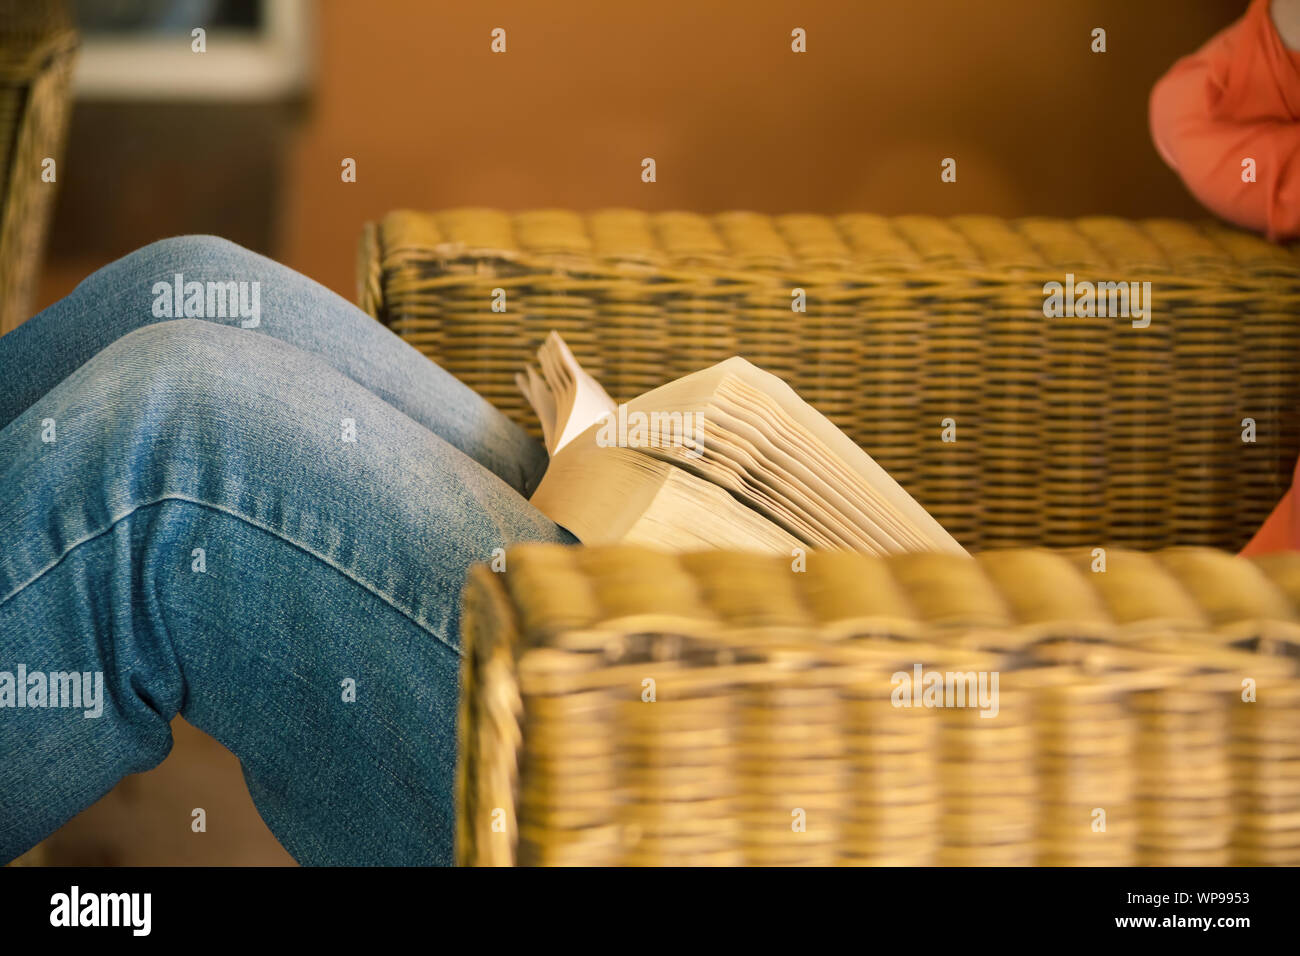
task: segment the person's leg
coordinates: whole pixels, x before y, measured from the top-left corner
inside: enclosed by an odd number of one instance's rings
[[[107,345],[136,328],[171,318],[193,317],[235,327],[257,324],[249,331],[279,339],[315,355],[477,461],[523,494],[530,495],[547,464],[544,448],[472,390],[433,363],[364,312],[312,280],[226,240],[210,236],[184,236],[152,243],[90,275],[67,297],[38,314],[0,340],[0,427],[4,426]],[[180,285],[180,302],[172,293]]]
[[[574,541],[493,474],[320,359],[265,335],[212,323],[181,320],[150,325],[116,340],[0,430],[0,861],[15,857],[109,790],[123,775],[154,767],[170,750],[169,720],[178,712],[237,754],[256,805],[276,837],[302,863],[445,863],[451,861],[459,635],[459,593],[469,565],[518,540]],[[34,675],[90,674],[81,708],[59,707],[76,689],[68,677],[42,689]],[[94,678],[103,673],[102,716],[92,718]],[[171,825],[189,829],[193,807],[177,807]],[[221,820],[207,818],[209,838],[219,838]]]

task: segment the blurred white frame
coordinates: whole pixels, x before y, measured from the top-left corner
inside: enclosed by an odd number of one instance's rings
[[[192,36],[188,33],[163,36],[121,37],[92,35],[83,37],[75,73],[76,96],[81,99],[111,99],[261,101],[295,96],[306,88],[311,72],[310,52],[311,8],[310,0],[265,0],[263,25],[255,31],[207,28],[201,22],[193,26],[206,28],[206,53],[192,52]]]

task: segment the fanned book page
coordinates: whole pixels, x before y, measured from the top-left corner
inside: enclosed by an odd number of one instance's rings
[[[530,365],[521,373],[516,374],[515,380],[525,398],[533,408],[541,424],[548,454],[554,457],[559,450],[605,416],[616,414],[616,404],[599,383],[583,369],[559,334],[551,331],[537,352],[540,371]]]
[[[852,550],[880,554],[908,551],[938,551],[965,554],[963,547],[863,450],[777,377],[736,356],[656,388],[621,406],[580,366],[558,333],[551,332],[538,353],[540,371],[530,368],[515,378],[541,423],[551,463],[531,503],[586,544],[633,542],[674,550],[725,548],[789,554],[795,548]]]

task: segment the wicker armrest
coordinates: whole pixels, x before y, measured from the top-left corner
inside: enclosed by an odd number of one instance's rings
[[[1300,864],[1300,681],[1298,677],[1300,554],[1253,561],[1206,549],[1171,549],[1161,553],[1021,550],[979,556],[812,554],[801,572],[781,559],[719,552],[672,556],[633,547],[579,548],[531,545],[510,550],[504,574],[474,567],[465,592],[458,857],[464,864]]]

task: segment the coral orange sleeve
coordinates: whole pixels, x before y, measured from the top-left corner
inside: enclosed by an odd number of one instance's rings
[[[1300,236],[1300,51],[1289,50],[1281,41],[1271,19],[1268,0],[1253,0],[1244,16],[1209,40],[1200,50],[1179,60],[1156,84],[1150,96],[1150,128],[1159,153],[1201,203],[1222,218],[1279,240]],[[1300,549],[1300,463],[1292,486],[1242,552],[1247,555]],[[1244,160],[1254,160],[1255,182],[1246,182]]]
[[[1300,550],[1300,509],[1296,505],[1296,484],[1291,488],[1281,500],[1274,511],[1253,537],[1240,554],[1248,556],[1283,551]]]
[[[1243,17],[1209,40],[1200,50],[1179,60],[1154,86],[1150,99],[1151,132],[1159,153],[1201,203],[1222,218],[1277,240],[1300,236],[1300,52],[1288,49],[1277,35],[1269,13],[1269,0],[1254,0]],[[1255,182],[1243,181],[1246,159],[1254,160]]]

